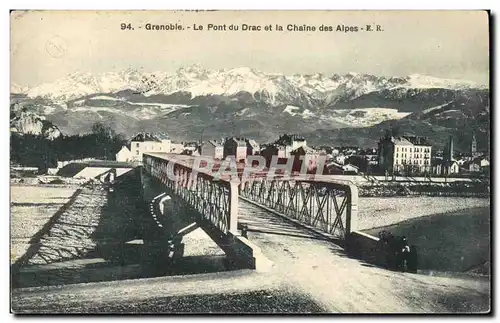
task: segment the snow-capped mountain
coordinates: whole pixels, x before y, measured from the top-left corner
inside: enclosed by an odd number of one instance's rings
[[[400,87],[405,88],[421,89],[434,88],[449,89],[454,90],[461,89],[482,88],[486,88],[486,86],[477,84],[473,82],[469,81],[449,79],[439,78],[434,77],[425,75],[417,74],[413,74],[405,77],[405,82],[400,85]]]
[[[75,72],[64,78],[59,79],[51,83],[46,83],[29,89],[26,93],[28,97],[34,98],[38,97],[48,99],[55,101],[67,101],[98,93],[110,93],[128,89],[139,91],[143,91],[152,86],[157,79],[157,75],[161,80],[161,74],[147,73],[141,73],[136,70],[130,69],[120,72],[110,72],[94,75],[89,73]]]
[[[177,92],[189,93],[192,99],[199,96],[215,95],[230,96],[243,92],[249,93],[256,99],[274,105],[300,101],[312,102],[324,100],[330,104],[340,99],[353,99],[365,94],[377,91],[400,88],[409,89],[420,89],[437,88],[454,90],[458,89],[481,88],[472,82],[456,80],[450,80],[415,74],[405,77],[395,77],[389,78],[363,74],[352,73],[328,76],[321,74],[299,75],[287,75],[267,73],[247,67],[217,70],[209,70],[197,65],[182,67],[173,73],[159,72],[141,72],[130,68],[121,72],[108,72],[95,75],[77,72],[51,83],[46,83],[24,91],[31,98],[39,97],[46,98],[56,101],[67,101],[98,93],[113,93],[125,90],[130,90],[141,93],[147,96],[156,95],[171,95]],[[22,89],[16,86],[16,90]]]
[[[218,138],[222,135],[247,135],[264,140],[283,132],[313,133],[327,129],[354,129],[352,133],[362,133],[373,127],[386,127],[388,122],[409,125],[418,133],[418,125],[425,127],[430,134],[439,138],[446,131],[463,127],[487,127],[486,122],[489,118],[489,87],[466,81],[445,79],[416,74],[403,77],[383,77],[365,74],[353,73],[328,75],[320,73],[303,75],[288,75],[264,72],[246,67],[213,70],[194,65],[180,68],[174,72],[146,72],[130,69],[119,72],[110,72],[93,75],[89,73],[74,73],[64,78],[27,89],[13,84],[11,93],[22,92],[25,96],[15,96],[15,100],[21,100],[28,110],[44,116],[67,134],[87,132],[94,121],[111,123],[117,132],[127,134],[139,131],[164,131],[181,139],[197,139],[198,134],[202,132],[208,137],[211,133]],[[350,132],[343,137],[354,138]],[[338,133],[331,138],[317,139],[332,140]]]

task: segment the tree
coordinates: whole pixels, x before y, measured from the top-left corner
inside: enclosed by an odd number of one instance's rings
[[[92,134],[96,135],[98,139],[105,140],[113,140],[116,136],[116,132],[108,125],[106,125],[100,122],[97,122],[93,124],[91,128]]]

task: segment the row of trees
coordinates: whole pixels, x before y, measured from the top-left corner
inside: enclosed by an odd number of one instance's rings
[[[44,169],[57,166],[57,161],[87,158],[114,159],[116,153],[122,146],[126,144],[126,140],[123,135],[117,133],[109,126],[99,123],[95,123],[90,133],[81,135],[61,136],[53,140],[49,140],[41,136],[11,134],[10,152],[11,158],[11,162],[24,166],[37,167]]]

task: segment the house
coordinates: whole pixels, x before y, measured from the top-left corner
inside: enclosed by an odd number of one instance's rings
[[[349,164],[355,166],[360,170],[364,172],[366,172],[368,168],[368,160],[366,157],[366,155],[352,155],[345,159],[344,165],[345,164]]]
[[[454,174],[458,174],[460,171],[460,166],[457,161],[451,161],[440,159],[434,159],[433,161],[432,159],[432,164],[431,173],[440,176],[446,176]]]
[[[343,155],[347,155],[347,156],[356,154],[360,151],[359,147],[345,146],[339,148],[341,154],[342,153]]]
[[[272,144],[266,146],[260,151],[260,155],[264,157],[266,161],[266,167],[270,167],[271,163],[273,160],[274,157],[276,161],[276,162],[280,164],[282,163],[286,163],[287,158],[286,155],[286,148],[287,147],[278,145]]]
[[[130,150],[132,154],[132,160],[138,161],[142,161],[142,157],[144,152],[150,152],[169,153],[171,149],[171,140],[169,139],[167,134],[161,133],[154,134],[146,132],[136,134],[131,140],[130,143]]]
[[[298,171],[302,170],[302,164],[308,165],[306,167],[307,171],[310,171],[316,168],[318,165],[319,158],[323,157],[323,164],[326,160],[326,153],[316,150],[306,145],[302,145],[296,149],[291,152],[291,155],[295,157],[293,169]]]
[[[180,154],[180,155],[195,156],[193,157],[201,156],[200,152],[199,151],[199,150],[184,149]]]
[[[367,161],[369,166],[377,166],[378,164],[378,155],[365,155],[365,157]]]
[[[479,164],[482,168],[487,167],[491,166],[490,165],[489,159],[485,158],[479,157],[481,158],[476,158],[474,161],[474,162]]]
[[[490,163],[488,159],[483,157],[476,157],[476,158],[463,164],[463,169],[470,172],[481,172],[488,171],[490,166]]]
[[[460,171],[460,167],[456,161],[451,161],[447,166],[448,170],[448,174],[458,174]]]
[[[223,156],[225,158],[228,156],[235,156],[236,161],[238,161],[245,160],[247,155],[247,144],[244,138],[232,137],[227,139],[224,143]]]
[[[181,154],[184,149],[184,143],[180,142],[171,142],[170,151],[170,153],[177,154]]]
[[[197,142],[186,142],[184,145],[184,150],[190,150],[192,151],[199,150],[199,148],[200,144]]]
[[[379,148],[378,149],[379,166],[381,170],[391,173],[396,172],[414,173],[431,172],[431,153],[432,147],[425,137],[409,136],[386,136],[381,138],[378,144]]]
[[[154,134],[156,135],[154,136],[159,139],[162,145],[159,147],[162,147],[163,152],[169,152],[171,148],[170,147],[171,143],[171,139],[169,138],[168,134],[162,132]]]
[[[116,155],[116,161],[123,162],[127,162],[132,161],[132,156],[133,158],[132,152],[129,150],[127,146],[122,146],[122,147],[118,153]]]
[[[465,170],[471,172],[481,172],[482,169],[481,168],[480,164],[475,162],[476,161],[470,161],[472,162],[468,162],[463,165]]]
[[[281,136],[276,140],[274,144],[280,146],[284,146],[285,148],[285,152],[287,158],[291,155],[291,152],[302,146],[307,144],[307,143],[304,137],[294,134],[285,134]]]
[[[209,156],[214,158],[215,159],[223,159],[224,155],[224,146],[214,140],[210,140],[210,141],[202,143],[200,149],[200,154],[204,156]]]
[[[329,174],[334,175],[339,175],[348,174],[355,175],[359,173],[359,169],[357,166],[350,164],[342,165],[331,161],[326,164],[326,168],[327,168]]]
[[[333,157],[335,158],[335,162],[342,165],[344,164],[346,160],[349,156],[346,156],[342,154],[340,154]]]
[[[464,157],[460,158],[460,159],[455,162],[457,162],[459,166],[463,166],[466,162],[468,162],[472,160],[470,157]]]
[[[356,166],[351,164],[347,164],[342,166],[343,173],[346,174],[357,175],[359,172],[359,167]]]
[[[343,165],[337,163],[333,161],[329,161],[326,163],[326,167],[327,169],[329,174],[339,174],[337,175],[343,174]]]
[[[318,150],[321,150],[325,152],[326,154],[331,155],[333,150],[333,147],[324,145],[322,145],[318,147]]]
[[[256,155],[260,153],[260,146],[255,140],[251,139],[246,139],[247,149],[247,155]]]

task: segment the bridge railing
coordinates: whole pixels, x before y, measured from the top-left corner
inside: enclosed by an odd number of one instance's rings
[[[217,179],[208,173],[198,172],[192,177],[192,168],[179,162],[170,161],[150,155],[143,155],[143,171],[159,181],[176,196],[182,199],[204,219],[220,230],[224,234],[237,232],[238,196],[238,183]]]
[[[340,240],[345,240],[348,234],[356,230],[358,199],[358,191],[356,185],[345,183],[337,183],[309,180],[297,180],[289,179],[285,180],[278,178],[271,179],[264,177],[260,178],[254,178],[241,184],[240,189],[240,195],[252,201],[274,210],[302,223],[320,230]]]

